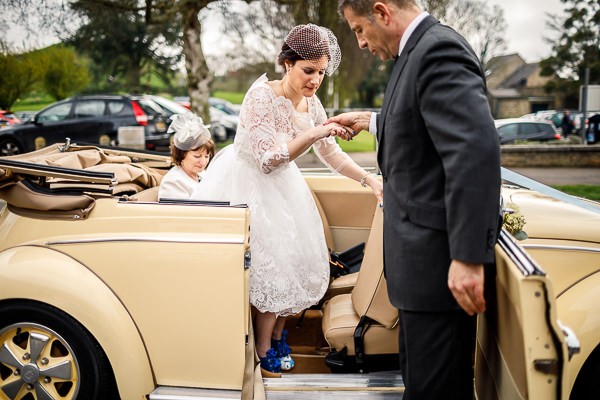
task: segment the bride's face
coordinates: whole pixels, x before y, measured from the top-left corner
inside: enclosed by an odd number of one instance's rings
[[[328,63],[328,57],[324,56],[320,58],[321,59],[308,61],[304,60],[298,60],[289,70],[287,74],[290,85],[296,93],[302,93],[303,96],[308,97],[313,96],[322,83]]]

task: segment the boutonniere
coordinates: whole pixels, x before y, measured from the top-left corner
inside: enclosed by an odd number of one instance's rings
[[[503,227],[512,235],[518,240],[524,240],[528,238],[527,233],[523,229],[526,223],[526,219],[519,211],[519,207],[514,203],[508,203],[503,213]]]

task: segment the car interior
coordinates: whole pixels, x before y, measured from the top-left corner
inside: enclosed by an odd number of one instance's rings
[[[357,190],[353,182],[347,181],[352,194],[344,197],[343,208],[338,191],[346,188],[331,189],[322,172],[315,171],[307,174],[307,180],[322,218],[325,236],[329,249],[343,261],[345,251],[353,254],[353,267],[331,280],[330,288],[320,303],[302,313],[289,318],[286,325],[289,343],[297,365],[290,373],[363,372],[398,369],[398,316],[394,307],[389,303],[383,270],[382,231],[382,209],[376,206],[376,200],[368,190]],[[96,199],[108,196],[119,196],[121,201],[142,202],[157,202],[158,186],[162,177],[171,167],[163,155],[143,154],[122,149],[72,145],[54,145],[35,152],[13,156],[0,160],[0,169],[9,169],[13,172],[0,178],[0,191],[12,212],[24,215],[71,219],[86,218],[93,209]],[[358,216],[342,210],[361,210]]]
[[[317,305],[286,319],[287,340],[296,366],[277,377],[253,375],[269,393],[269,399],[278,400],[277,393],[313,384],[330,387],[342,384],[347,387],[358,384],[397,396],[403,389],[398,363],[398,312],[389,302],[383,266],[383,213],[371,191],[348,179],[337,179],[333,186],[329,170],[307,169],[303,173],[321,217],[327,246],[332,253],[330,267],[333,272],[328,291]],[[158,199],[158,187],[163,176],[171,167],[171,158],[163,154],[110,147],[73,145],[68,142],[49,146],[35,152],[0,158],[0,196],[13,214],[42,219],[80,220],[90,217],[96,203],[105,198],[118,199],[119,204],[123,203],[228,206],[228,201],[214,202]],[[533,323],[532,315],[541,318],[540,325],[555,320],[544,315],[545,302],[540,302],[535,310],[526,302],[522,311],[510,302],[523,294],[517,293],[524,281],[530,298],[538,298],[544,273],[532,263],[531,271],[525,274],[507,261],[506,269],[510,274],[496,277],[499,288],[496,308],[501,314],[490,313],[479,322],[481,330],[496,329],[499,315],[509,314],[520,323],[510,325],[510,331],[489,341],[478,341],[475,367],[480,376],[509,379],[507,369],[521,371],[532,356],[522,349],[543,347],[542,352],[549,352],[544,343],[558,343],[556,336],[542,342],[529,338],[533,342],[516,341],[518,326]],[[552,274],[558,274],[562,264],[568,264],[568,259],[550,253],[531,242],[523,246]],[[558,231],[566,228],[541,219],[529,221],[526,229],[531,237],[544,237],[543,232],[560,238]],[[504,189],[507,199],[520,204],[528,216],[535,203],[528,202],[529,194],[516,183]],[[246,348],[246,367],[256,367],[257,357],[254,350],[251,328]],[[597,258],[585,258],[577,261],[581,268],[591,272],[597,265]],[[499,387],[497,381],[480,379],[480,393]],[[517,392],[524,393],[532,389],[524,380],[516,383]],[[593,233],[593,228],[579,225],[577,234]],[[522,251],[516,248],[497,249],[497,254]],[[541,193],[547,190],[530,183],[524,186]],[[503,173],[504,182],[513,182],[510,174]],[[535,379],[547,379],[543,371]],[[582,211],[570,210],[572,218]],[[567,288],[557,286],[556,291],[562,293]],[[548,332],[558,330],[555,325]],[[553,299],[551,291],[545,294]]]

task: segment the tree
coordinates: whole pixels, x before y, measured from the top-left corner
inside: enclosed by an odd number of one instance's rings
[[[342,60],[337,72],[331,77],[326,76],[317,95],[326,107],[331,108],[348,105],[361,99],[360,86],[368,72],[377,62],[368,52],[358,47],[355,36],[350,30],[347,24],[337,13],[337,0],[318,1],[314,0],[303,1],[297,0],[262,0],[258,2],[251,2],[245,7],[230,1],[215,3],[213,10],[221,13],[224,22],[223,26],[226,31],[233,34],[228,37],[236,41],[235,50],[227,54],[229,63],[238,64],[235,59],[258,64],[266,62],[274,63],[285,36],[294,25],[311,22],[331,29],[336,36],[342,52]]]
[[[562,19],[556,15],[552,15],[548,25],[560,35],[554,42],[551,56],[540,63],[542,69],[541,75],[555,77],[546,84],[546,90],[550,92],[562,92],[565,96],[565,106],[574,108],[578,107],[577,100],[579,96],[579,89],[587,67],[590,71],[590,84],[600,84],[600,3],[596,0],[561,0],[565,5],[566,18]],[[547,40],[552,43],[551,39]]]
[[[154,72],[168,82],[173,75],[181,56],[181,50],[174,50],[168,54],[161,50],[181,45],[179,34],[180,21],[176,18],[165,19],[160,23],[148,24],[146,12],[135,0],[114,2],[102,2],[87,0],[77,0],[70,5],[71,9],[84,23],[74,32],[69,40],[82,54],[86,54],[93,61],[95,80],[98,89],[111,91],[117,89],[136,92],[144,91],[141,82],[142,75]]]
[[[0,43],[0,108],[5,109],[10,109],[15,102],[23,95],[29,91],[35,83],[39,80],[43,73],[43,63],[39,61],[38,55],[34,53],[16,54],[11,53],[3,43]]]
[[[71,48],[60,45],[51,47],[43,52],[43,56],[46,60],[46,67],[43,73],[43,82],[46,92],[56,100],[60,100],[78,92],[86,86],[90,80],[87,67],[84,63],[81,57],[78,57],[75,51]]]
[[[467,39],[478,56],[482,66],[491,58],[502,53],[506,49],[506,44],[503,35],[506,30],[506,23],[503,9],[497,5],[490,8],[490,4],[482,0],[430,0],[425,7],[434,7],[428,11],[445,23],[452,27]]]

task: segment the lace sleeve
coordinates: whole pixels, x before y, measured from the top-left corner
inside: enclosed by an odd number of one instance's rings
[[[339,174],[352,160],[340,147],[336,141],[335,137],[328,137],[319,140],[314,143],[313,148],[318,158],[332,171]],[[315,95],[312,98],[312,112],[315,125],[321,125],[327,120],[327,116],[323,107],[319,99]]]
[[[245,120],[243,121],[253,156],[262,171],[267,174],[289,163],[289,151],[286,143],[277,143],[278,132],[277,131],[278,112],[273,95],[269,88],[265,87],[260,87],[251,91],[244,110]]]

